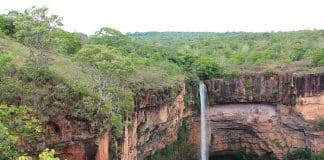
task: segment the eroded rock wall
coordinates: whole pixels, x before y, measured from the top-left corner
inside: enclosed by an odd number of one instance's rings
[[[297,148],[304,147],[308,147],[317,152],[324,148],[324,132],[318,130],[312,121],[323,118],[323,104],[324,74],[307,74],[303,75],[291,74],[257,74],[246,76],[239,76],[205,81],[208,88],[208,96],[210,109],[208,111],[210,126],[210,154],[234,153],[243,150],[261,155],[268,153],[274,153],[280,160],[289,152]],[[133,117],[132,125],[125,129],[126,134],[122,159],[142,159],[176,140],[181,119],[185,117],[189,117],[190,130],[189,142],[194,153],[190,153],[194,157],[198,158],[200,139],[199,111],[195,110],[193,106],[199,98],[198,87],[193,83],[187,86],[188,95],[184,104],[185,94],[184,89],[176,94],[176,99],[171,101],[171,103],[166,102],[173,96],[169,91],[164,94],[151,91],[142,92],[136,96],[136,110]],[[234,105],[218,106],[225,104],[236,104]]]
[[[254,75],[240,76],[204,81],[208,89],[208,99],[210,108],[208,111],[210,126],[210,154],[232,154],[241,150],[255,153],[260,155],[268,153],[274,153],[280,160],[289,152],[297,148],[309,147],[313,152],[318,152],[324,148],[324,132],[319,130],[314,123],[318,120],[324,118],[324,74],[305,74],[301,75],[293,74],[256,74]],[[190,142],[195,149],[199,152],[200,137],[199,120],[199,116],[192,116],[190,120],[191,122]],[[197,90],[191,89],[191,99],[197,99]]]
[[[208,88],[209,109],[208,114],[210,125],[210,154],[229,153],[244,150],[259,154],[274,153],[280,158],[293,149],[301,147],[308,147],[315,151],[323,149],[324,139],[323,131],[318,131],[311,122],[323,118],[324,96],[324,74],[308,74],[304,75],[282,74],[257,74],[248,76],[239,76],[205,81]],[[141,160],[175,141],[183,118],[188,117],[190,126],[189,142],[196,153],[189,153],[198,158],[200,139],[199,111],[195,110],[193,106],[199,99],[198,88],[197,84],[189,84],[186,90],[184,85],[177,89],[171,88],[141,91],[135,95],[135,106],[132,120],[128,124],[124,131],[125,135],[121,147],[120,158],[124,160]],[[85,121],[71,118],[65,114],[48,121],[46,126],[53,135],[35,149],[30,148],[30,150],[40,150],[46,146],[54,146],[60,158],[70,160],[79,160],[90,159],[105,160],[109,159],[109,132],[97,137],[91,131],[92,126]],[[221,106],[225,104],[239,104],[234,106],[229,105]],[[248,105],[257,103],[259,105]]]
[[[306,122],[300,117],[293,112],[291,107],[285,106],[276,106],[256,104],[233,104],[229,105],[221,105],[210,107],[208,111],[209,129],[209,137],[210,148],[209,152],[211,155],[216,154],[233,154],[237,153],[241,150],[254,153],[261,155],[270,153],[274,153],[279,159],[283,159],[286,154],[298,148],[311,148],[313,151],[318,152],[322,149],[324,149],[324,131],[319,131],[311,124]],[[194,124],[199,126],[199,117],[191,119]],[[199,142],[193,137],[191,143],[199,147]],[[190,136],[195,136],[199,135],[199,130],[192,131]]]
[[[209,80],[205,81],[208,89],[209,105],[222,104],[245,103],[260,103],[273,104],[296,105],[296,100],[300,97],[308,97],[312,96],[319,95],[324,88],[324,73],[303,74],[301,75],[285,73],[287,74],[278,74],[262,73],[264,74],[257,73],[259,74],[236,76],[229,78],[222,78],[214,80]]]
[[[68,115],[63,115],[57,117],[46,120],[44,120],[48,122],[44,126],[48,132],[47,137],[43,137],[37,144],[25,145],[25,150],[31,153],[36,153],[41,151],[46,147],[56,150],[56,156],[63,160],[85,160],[89,159],[94,160],[109,160],[109,133],[107,132],[100,136],[101,135],[94,134],[91,130],[92,126],[86,120],[78,119],[72,117]]]
[[[301,115],[305,120],[310,121],[315,121],[319,119],[324,118],[324,91],[322,91],[321,94],[317,95],[310,96],[306,97],[298,97],[297,102],[297,103],[293,108],[293,110]]]
[[[139,93],[136,97],[136,109],[134,113],[133,118],[132,124],[125,129],[125,135],[122,154],[121,159],[133,160],[138,159],[140,160],[160,149],[164,148],[166,145],[171,143],[177,139],[177,135],[179,128],[181,124],[181,120],[186,116],[184,103],[185,87],[183,86],[174,93],[170,92],[175,92],[167,89],[158,91],[149,90],[144,92]]]

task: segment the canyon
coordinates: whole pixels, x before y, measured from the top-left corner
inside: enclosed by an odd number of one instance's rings
[[[279,159],[283,159],[286,154],[298,148],[309,148],[316,153],[324,148],[324,131],[316,126],[315,122],[324,117],[324,73],[300,74],[283,73],[279,74],[269,73],[260,73],[251,75],[243,75],[204,81],[208,91],[208,108],[206,112],[209,127],[207,132],[209,136],[209,154],[223,156],[235,154],[242,150],[259,155],[274,154]],[[199,99],[198,82],[188,82],[178,87],[158,89],[143,90],[135,95],[135,105],[132,119],[124,129],[124,137],[120,145],[119,158],[125,160],[143,159],[177,140],[178,132],[184,119],[188,120],[189,127],[188,140],[191,152],[187,153],[190,157],[198,159],[200,147],[200,129],[199,110],[197,106]],[[40,147],[51,146],[57,150],[57,155],[62,159],[71,159],[76,160],[91,159],[104,160],[113,158],[108,151],[109,145],[109,132],[99,136],[93,135],[90,128],[96,126],[91,126],[85,121],[71,118],[68,114],[46,123],[46,127],[50,130],[53,136],[45,141]]]

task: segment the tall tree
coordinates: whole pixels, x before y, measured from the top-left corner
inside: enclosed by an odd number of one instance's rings
[[[82,44],[81,39],[82,38],[80,34],[76,33],[67,32],[59,28],[58,29],[54,29],[51,33],[51,37],[52,41],[51,45],[53,48],[54,49],[60,53],[67,54],[74,54],[80,49]]]
[[[130,52],[130,39],[119,31],[111,28],[105,27],[103,27],[93,35],[90,38],[90,43],[95,44],[100,44],[105,45],[111,47],[117,48],[121,51],[126,52]]]
[[[28,9],[23,13],[18,15],[14,23],[16,31],[15,36],[18,40],[31,47],[39,50],[38,59],[37,63],[43,66],[47,64],[47,58],[48,56],[46,50],[48,48],[51,41],[50,32],[54,29],[58,27],[63,25],[62,22],[62,18],[56,15],[48,15],[48,8],[45,7],[41,8],[31,7],[33,8]]]

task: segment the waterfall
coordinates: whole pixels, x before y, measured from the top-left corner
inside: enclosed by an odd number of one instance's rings
[[[201,130],[201,160],[207,160],[208,158],[208,150],[207,143],[206,128],[207,130],[206,123],[206,115],[205,117],[206,112],[205,109],[206,111],[207,95],[206,97],[207,91],[206,85],[202,82],[200,82],[199,85],[200,96],[201,108],[200,112]]]

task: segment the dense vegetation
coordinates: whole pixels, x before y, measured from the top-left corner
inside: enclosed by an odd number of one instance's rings
[[[320,160],[324,159],[324,152],[322,149],[321,153],[317,154],[314,154],[310,149],[306,148],[299,148],[295,150],[287,155],[286,158],[288,160]]]
[[[63,24],[62,18],[56,15],[48,15],[48,9],[32,7],[23,12],[11,11],[7,14],[0,15],[0,101],[1,105],[0,110],[0,139],[6,139],[0,142],[0,159],[14,159],[24,154],[21,147],[13,147],[25,140],[34,140],[41,130],[38,125],[43,121],[36,119],[40,115],[54,117],[60,114],[70,114],[74,117],[84,119],[98,126],[93,132],[100,134],[106,130],[110,130],[113,147],[117,147],[123,135],[123,128],[131,118],[134,104],[134,94],[143,89],[154,89],[158,90],[175,87],[186,80],[211,79],[216,77],[232,75],[247,72],[274,71],[323,71],[324,61],[324,30],[288,32],[264,33],[210,33],[160,32],[133,33],[123,34],[117,30],[106,27],[101,28],[94,34],[89,36],[81,33],[67,32],[60,28]],[[179,140],[148,159],[169,159],[164,155],[172,150],[183,152],[184,148],[180,147],[186,139],[183,135],[187,128],[181,128],[179,134]],[[12,115],[21,115],[21,119],[10,121]],[[121,148],[111,148],[116,151]],[[180,156],[172,154],[173,158]],[[47,150],[48,154],[53,152]],[[31,118],[26,118],[27,114]]]
[[[212,155],[210,158],[210,160],[222,160],[226,159],[241,160],[277,160],[276,156],[272,153],[265,154],[261,156],[255,155],[257,154],[249,153],[248,153],[244,151],[240,151],[237,153],[235,153],[227,155]]]
[[[146,160],[181,160],[185,159],[188,160],[193,160],[197,158],[193,156],[192,157],[193,150],[192,152],[191,147],[189,143],[188,142],[189,128],[190,130],[189,125],[187,119],[183,119],[182,122],[182,124],[178,132],[178,139],[174,142],[168,145],[164,148],[147,157]]]
[[[22,140],[31,141],[35,140],[41,134],[42,130],[38,119],[34,115],[33,117],[34,112],[32,111],[30,107],[22,106],[16,107],[18,106],[12,106],[0,105],[0,155],[0,159],[3,160],[10,159],[14,159],[23,153],[23,149],[20,147],[16,147],[15,145],[17,142]]]
[[[196,71],[201,78],[205,78],[206,76],[211,77],[236,74],[237,73],[246,73],[268,71],[274,71],[278,72],[289,71],[318,71],[323,70],[323,64],[324,30],[315,30],[311,31],[305,30],[306,31],[284,32],[262,33],[249,33],[239,32],[235,33],[213,34],[206,36],[206,33],[187,33],[188,37],[190,37],[185,39],[180,36],[178,38],[176,35],[182,35],[186,33],[161,33],[155,32],[127,34],[136,42],[148,44],[161,47],[169,47],[172,51],[166,57],[166,58],[182,67],[184,71],[191,73]],[[206,73],[200,73],[200,71],[193,67],[194,61],[201,61],[202,57],[205,57],[214,63],[218,63],[221,69],[205,69]],[[210,63],[207,59],[203,65]],[[194,37],[200,37],[199,40],[195,40]],[[166,36],[168,38],[165,42]]]

